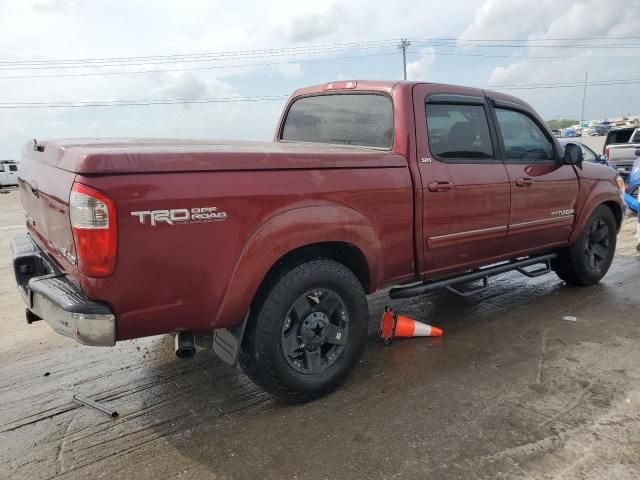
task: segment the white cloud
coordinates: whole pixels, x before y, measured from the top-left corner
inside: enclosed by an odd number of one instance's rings
[[[203,80],[197,77],[191,72],[170,72],[156,75],[153,80],[158,85],[150,90],[149,98],[156,99],[176,98],[177,99],[198,99],[214,97],[224,97],[237,96],[237,94],[232,86],[228,83],[219,79],[211,78]]]
[[[276,68],[279,72],[279,73],[285,77],[298,77],[302,75],[302,69],[300,63],[281,63],[276,66]]]
[[[464,40],[485,38],[490,39],[516,38],[534,40],[526,47],[518,50],[513,54],[530,58],[505,59],[502,64],[493,68],[485,84],[500,86],[528,84],[573,83],[582,82],[587,71],[591,80],[624,79],[640,76],[640,70],[635,60],[627,61],[600,57],[632,55],[638,51],[629,48],[615,49],[588,48],[590,44],[600,45],[604,44],[617,45],[631,43],[635,40],[576,40],[569,42],[559,42],[553,39],[572,38],[593,38],[635,36],[640,35],[640,10],[632,8],[627,0],[610,0],[604,3],[599,0],[581,0],[563,4],[548,0],[539,0],[533,9],[530,2],[516,2],[508,0],[486,0],[460,38]],[[525,99],[546,116],[579,116],[581,112],[582,87],[522,90],[507,90],[507,92]],[[631,110],[640,111],[636,87],[621,88],[610,87],[588,87],[585,117],[601,117]],[[579,48],[534,48],[535,44],[564,44],[585,45]],[[510,50],[496,48],[487,52],[491,54],[504,54]]]
[[[428,47],[420,50],[418,59],[407,63],[407,80],[414,80],[429,81],[430,77],[430,68],[434,63],[436,58],[435,55],[435,49],[432,47]]]
[[[320,58],[309,46],[399,38],[422,39],[431,37],[478,38],[553,38],[575,36],[640,36],[639,12],[623,0],[579,0],[562,4],[552,1],[461,0],[455,3],[397,0],[391,9],[385,1],[351,2],[332,0],[313,3],[290,0],[257,1],[183,0],[178,4],[170,0],[134,0],[105,2],[80,0],[0,0],[0,61],[41,59],[117,57],[270,49],[288,47],[300,48],[301,55],[275,55],[264,58],[237,55],[224,62],[209,62],[129,66],[130,70],[160,70],[205,67],[197,70],[148,74],[45,78],[0,79],[0,102],[53,102],[88,100],[170,98],[192,98],[286,94],[301,86],[326,82],[340,78],[401,78],[400,52],[391,46],[382,57],[365,57],[303,63],[305,58]],[[14,110],[0,109],[0,157],[17,156],[23,140],[34,137],[79,136],[196,136],[270,139],[283,102],[253,102],[197,105],[80,109]],[[420,49],[416,42],[410,49],[408,72],[410,78],[482,85],[582,79],[587,68],[594,79],[640,77],[638,61],[555,60],[472,58],[438,55],[445,52],[476,53],[477,49]],[[638,96],[629,95],[631,86],[619,89],[592,88],[586,105],[593,110],[640,110]],[[514,91],[548,114],[575,109],[579,102],[579,91]],[[610,51],[582,49],[574,54],[584,56],[633,54],[639,50]],[[324,57],[370,55],[378,50],[367,48],[356,51],[330,51]],[[520,49],[517,53],[535,55],[568,55],[567,51]],[[57,73],[49,70],[4,70],[0,64],[0,75]],[[269,65],[229,68],[209,68],[246,63]],[[498,48],[485,53],[509,53]],[[81,73],[67,68],[64,73]]]
[[[535,2],[518,0],[485,0],[475,13],[475,17],[460,36],[460,40],[495,39],[513,39],[534,33],[543,29],[548,20],[560,14],[570,6],[567,2],[559,8],[560,4],[555,0],[536,0]]]
[[[321,38],[338,31],[345,22],[347,13],[343,7],[339,4],[334,4],[324,11],[318,12],[305,12],[295,16],[289,21],[285,31],[288,38],[294,41],[306,41],[315,40]]]

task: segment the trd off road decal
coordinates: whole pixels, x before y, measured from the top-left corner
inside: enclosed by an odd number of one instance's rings
[[[227,213],[223,211],[219,211],[217,207],[200,207],[202,208],[182,209],[159,210],[149,211],[133,211],[130,215],[138,217],[141,224],[145,224],[147,217],[151,226],[155,226],[161,222],[171,225],[181,224],[208,223],[227,220]]]

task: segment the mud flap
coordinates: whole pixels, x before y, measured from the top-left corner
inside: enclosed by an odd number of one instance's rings
[[[243,337],[247,322],[249,317],[249,313],[247,313],[242,322],[231,328],[214,329],[213,346],[213,350],[218,357],[224,362],[232,366],[236,365],[240,351]]]

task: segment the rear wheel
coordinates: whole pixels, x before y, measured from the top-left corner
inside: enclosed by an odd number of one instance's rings
[[[615,251],[617,230],[614,215],[608,207],[602,205],[595,210],[587,222],[582,232],[574,244],[562,252],[552,265],[558,276],[563,280],[571,284],[586,286],[597,283],[607,272],[612,262]]]
[[[328,259],[317,259],[296,266],[266,285],[257,301],[248,324],[240,357],[240,363],[243,369],[254,382],[263,388],[291,402],[309,401],[336,388],[346,377],[363,351],[366,339],[368,320],[368,308],[364,291],[356,276],[344,265]]]

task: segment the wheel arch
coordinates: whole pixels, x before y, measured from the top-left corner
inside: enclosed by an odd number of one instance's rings
[[[574,243],[582,232],[585,227],[588,220],[597,208],[604,205],[611,210],[615,218],[618,231],[621,227],[623,218],[621,199],[617,192],[608,190],[604,191],[594,191],[588,199],[584,202],[584,206],[578,214],[573,232],[570,238],[570,244]]]
[[[212,328],[230,327],[240,322],[246,314],[259,291],[272,278],[283,270],[307,259],[324,257],[338,261],[353,271],[366,292],[376,291],[381,284],[383,273],[381,248],[377,234],[369,221],[361,214],[353,209],[340,205],[326,204],[298,208],[282,212],[260,225],[245,243],[242,252],[225,290],[219,307],[211,324]]]
[[[612,212],[615,218],[617,231],[619,232],[621,228],[623,219],[623,211],[621,205],[617,202],[612,201],[608,201],[601,204],[608,207]]]

